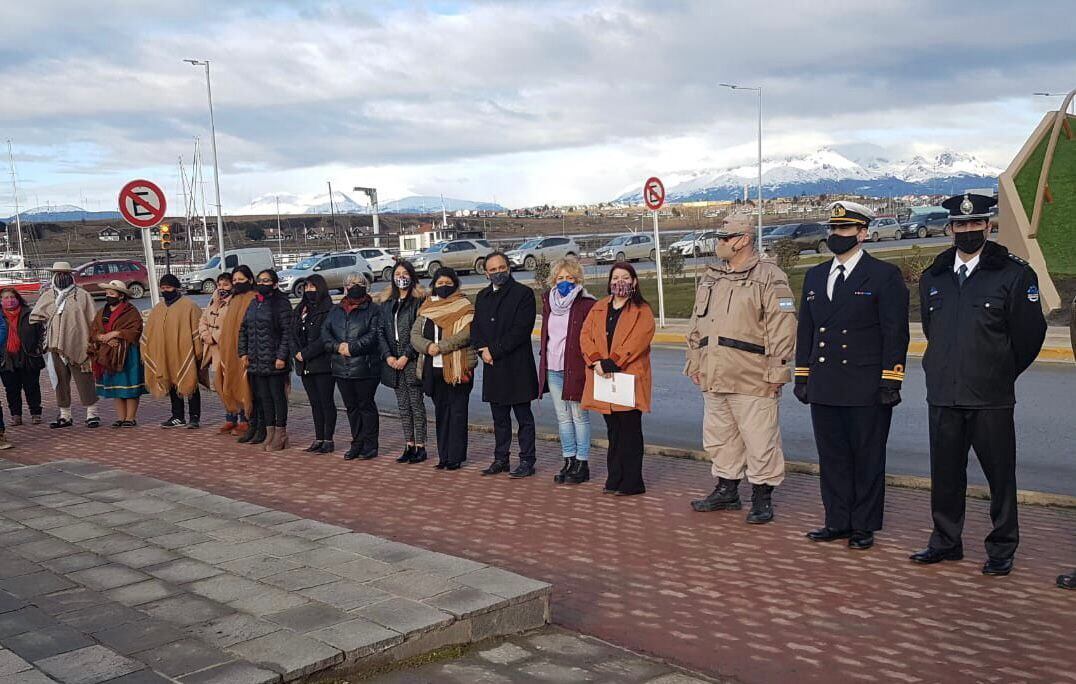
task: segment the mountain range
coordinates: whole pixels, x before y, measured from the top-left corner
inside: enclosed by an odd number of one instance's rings
[[[927,194],[952,194],[971,188],[994,187],[1002,170],[987,164],[970,155],[948,150],[929,158],[919,155],[909,159],[891,159],[880,146],[852,145],[824,147],[804,156],[763,160],[762,188],[764,197],[792,197],[801,195],[846,194],[880,197]],[[749,186],[752,198],[757,191],[757,164],[713,170],[694,170],[668,174],[663,178],[668,202],[732,200],[744,197],[744,186]],[[641,187],[636,185],[625,189],[614,199],[618,202],[641,203]]]
[[[275,215],[277,211],[277,201],[279,198],[279,212],[283,215],[314,214],[328,214],[333,210],[340,214],[370,213],[370,206],[364,202],[360,203],[344,192],[333,191],[331,206],[328,193],[309,195],[298,195],[290,193],[278,193],[262,195],[244,206],[228,212],[233,215]],[[408,214],[439,213],[442,207],[442,198],[435,196],[411,196],[379,204],[379,213],[404,213]],[[479,211],[504,211],[499,204],[449,198],[443,200],[444,209],[449,213],[462,210]]]
[[[47,205],[49,206],[29,208],[19,212],[19,218],[25,222],[65,222],[87,220],[101,220],[122,219],[117,211],[103,211],[93,212],[74,205]],[[8,223],[14,222],[15,218],[14,215],[1,220]]]

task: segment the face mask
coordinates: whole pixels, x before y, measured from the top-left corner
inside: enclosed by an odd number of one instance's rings
[[[366,296],[367,288],[361,285],[353,285],[347,288],[346,295],[349,299],[358,300]]]
[[[407,290],[411,285],[411,281],[410,277],[397,277],[394,281],[397,287],[402,290]]]
[[[441,299],[447,298],[453,294],[456,290],[456,285],[443,285],[434,288],[434,293]]]
[[[847,236],[843,236],[836,234],[830,234],[827,239],[827,246],[833,254],[841,255],[849,251],[858,245],[859,241],[857,235]]]
[[[69,273],[59,273],[54,275],[53,280],[54,286],[58,289],[65,289],[73,285],[74,281],[73,276]]]
[[[123,300],[121,297],[115,296],[106,296],[105,299],[106,302],[109,306],[114,307]]]
[[[954,232],[954,243],[958,250],[967,254],[973,254],[979,251],[984,245],[986,241],[986,234],[984,230],[975,230],[964,232]]]
[[[318,298],[318,293],[315,289],[314,291],[304,291],[304,299],[308,302],[312,304],[317,302]]]
[[[256,288],[258,293],[259,294],[264,297],[269,297],[276,288],[271,284],[257,284]]]
[[[566,297],[574,289],[575,283],[565,280],[557,284],[556,288],[561,297]]]
[[[235,294],[245,294],[251,290],[251,284],[246,281],[236,281],[233,285],[233,290]]]
[[[634,289],[632,282],[622,281],[616,281],[610,284],[611,293],[615,296],[625,298],[632,296]]]
[[[490,280],[493,285],[498,288],[504,286],[511,278],[511,273],[506,271],[490,274]]]
[[[19,304],[18,300],[14,299],[7,300],[3,300],[2,303],[4,309],[12,310],[18,308],[20,304]]]
[[[217,293],[219,299],[226,299],[232,295],[232,290],[227,290],[222,288],[218,288]]]
[[[169,304],[177,300],[181,295],[181,294],[178,290],[166,291],[161,290],[161,294],[162,298]]]

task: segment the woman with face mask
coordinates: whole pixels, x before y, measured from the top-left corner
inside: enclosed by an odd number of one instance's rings
[[[219,372],[221,354],[220,342],[223,322],[229,307],[233,301],[233,290],[232,273],[225,272],[217,277],[217,287],[207,307],[203,310],[199,321],[198,332],[203,344],[202,376],[203,384],[220,393]],[[219,434],[239,435],[245,432],[249,426],[245,411],[240,407],[238,411],[232,412],[226,409],[225,421],[218,430]]]
[[[603,492],[623,496],[642,494],[645,490],[642,474],[643,442],[641,415],[650,410],[652,376],[650,362],[650,347],[656,327],[651,309],[639,290],[639,281],[634,269],[629,263],[616,263],[611,269],[608,281],[609,296],[599,301],[593,306],[584,323],[580,341],[581,350],[587,362],[586,379],[582,408],[594,410],[602,414],[606,422],[608,438],[608,473]],[[634,377],[634,405],[621,405],[596,400],[594,393],[595,374],[608,378],[614,373],[624,373]]]
[[[294,352],[296,371],[309,398],[314,426],[314,441],[304,450],[313,453],[331,453],[334,449],[334,435],[337,413],[334,396],[335,383],[330,366],[330,354],[326,352],[322,332],[323,325],[332,307],[332,302],[325,279],[320,274],[313,274],[306,279],[303,291],[303,297],[295,309],[292,327],[292,348]]]
[[[28,406],[32,424],[41,424],[42,407],[41,402],[40,374],[45,365],[42,348],[43,324],[30,322],[30,308],[19,292],[13,288],[0,289],[0,303],[8,332],[3,359],[0,365],[0,375],[5,389],[13,425],[22,425],[23,394]],[[0,414],[0,425],[4,424]]]
[[[553,477],[556,483],[579,484],[589,480],[590,422],[588,412],[581,408],[586,375],[586,363],[580,347],[580,336],[584,321],[597,300],[583,287],[584,271],[578,260],[570,257],[552,264],[553,286],[543,298],[541,339],[539,357],[539,395],[550,392],[557,418],[564,462],[561,471]]]
[[[460,279],[453,269],[443,266],[435,275],[433,281],[433,294],[420,306],[417,317],[411,331],[411,343],[418,352],[416,371],[425,393],[432,397],[434,403],[438,457],[437,470],[459,470],[467,456],[467,429],[469,396],[473,388],[474,369],[479,361],[470,341],[471,327],[474,316],[474,306],[460,291]]]
[[[293,321],[292,309],[287,297],[277,286],[279,279],[275,269],[265,269],[258,273],[255,280],[255,294],[246,310],[238,337],[238,356],[250,379],[254,399],[264,420],[266,433],[263,450],[267,452],[280,451],[288,447],[287,422],[288,412],[287,389],[293,357],[291,328]]]
[[[322,339],[325,352],[331,355],[331,370],[344,401],[351,433],[351,444],[344,456],[345,460],[363,459],[368,460],[378,456],[379,417],[375,400],[375,396],[381,373],[380,337],[381,333],[380,308],[372,302],[368,292],[368,281],[362,273],[356,271],[348,274],[345,280],[345,296],[328,314],[322,332]]]
[[[140,396],[147,393],[139,343],[143,330],[143,320],[140,312],[128,301],[130,294],[125,285],[117,279],[102,286],[106,303],[97,313],[91,327],[89,349],[98,396],[114,398],[117,420],[111,424],[113,428],[135,427]]]
[[[244,364],[240,361],[238,351],[238,337],[247,310],[254,297],[253,287],[254,275],[247,265],[238,265],[232,272],[232,293],[229,297],[229,304],[220,320],[219,350],[219,364],[216,371],[216,386],[226,412],[234,414],[244,413],[250,419],[245,431],[241,431],[238,424],[232,434],[238,434],[238,442],[258,444],[264,442],[266,434],[265,423],[258,406],[254,404],[252,389]]]
[[[400,463],[418,463],[426,460],[426,413],[421,385],[416,372],[417,352],[411,343],[411,329],[427,293],[419,282],[414,267],[409,261],[399,260],[394,268],[391,285],[376,298],[381,307],[381,329],[380,350],[383,362],[380,383],[395,390],[406,447],[396,460]]]

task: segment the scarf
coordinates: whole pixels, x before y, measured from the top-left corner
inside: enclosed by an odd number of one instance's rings
[[[251,291],[241,294],[233,294],[228,305],[219,321],[220,328],[219,347],[220,360],[217,370],[217,389],[228,412],[237,413],[241,408],[249,416],[253,410],[251,391],[246,371],[238,356],[238,342],[240,329],[247,310],[256,295]]]
[[[453,336],[469,330],[474,314],[474,308],[471,302],[458,291],[447,298],[435,300],[429,297],[420,307],[419,314],[430,320],[443,331],[444,337]],[[466,347],[455,351],[442,354],[444,379],[449,384],[458,384],[471,380],[471,372],[467,364]]]
[[[356,300],[345,296],[339,303],[346,313],[350,314],[350,312],[366,303],[371,301],[370,295],[365,295],[361,298]]]
[[[6,350],[9,355],[16,355],[21,349],[21,341],[18,332],[20,315],[22,311],[22,307],[20,306],[13,309],[5,309],[3,312],[7,322],[8,332],[8,336],[6,344]]]
[[[66,300],[69,294],[73,292],[75,288],[74,282],[66,288],[61,289],[54,287],[56,291],[56,313],[57,315],[63,312]]]
[[[144,362],[146,387],[153,396],[160,398],[167,396],[172,388],[180,397],[190,397],[198,389],[198,373],[204,345],[197,329],[202,311],[190,298],[182,297],[170,305],[160,302],[152,309],[146,323],[141,350]]]
[[[105,306],[97,312],[91,325],[87,352],[90,359],[92,371],[96,380],[100,381],[106,373],[116,373],[124,368],[130,346],[137,343],[143,332],[143,322],[140,312],[127,302],[121,302],[114,307]],[[97,341],[97,336],[115,331],[120,333],[117,346],[113,346],[106,342]]]
[[[549,303],[552,315],[560,316],[564,315],[568,315],[573,304],[577,297],[581,296],[586,290],[581,286],[577,286],[571,290],[566,297],[562,297],[559,292],[554,286],[549,292]]]

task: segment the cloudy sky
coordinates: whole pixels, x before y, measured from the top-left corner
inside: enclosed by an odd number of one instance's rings
[[[127,179],[143,175],[178,190],[177,158],[191,159],[195,135],[209,143],[204,72],[181,61],[188,57],[211,59],[223,198],[226,211],[267,193],[321,193],[329,179],[337,190],[376,184],[383,200],[419,193],[499,202],[508,206],[604,200],[647,175],[749,162],[755,155],[756,102],[751,95],[718,88],[719,81],[764,86],[765,156],[800,154],[830,143],[868,142],[884,146],[895,156],[952,148],[1004,167],[1054,99],[1031,97],[1033,91],[1071,89],[1076,62],[1069,22],[1070,2],[891,0],[884,2],[679,0],[563,2],[297,2],[192,0],[150,3],[133,0],[36,0],[0,6],[0,139],[11,138],[20,175],[20,204],[82,204],[92,210],[112,209],[117,191]],[[0,191],[0,211],[9,210],[12,192]]]

